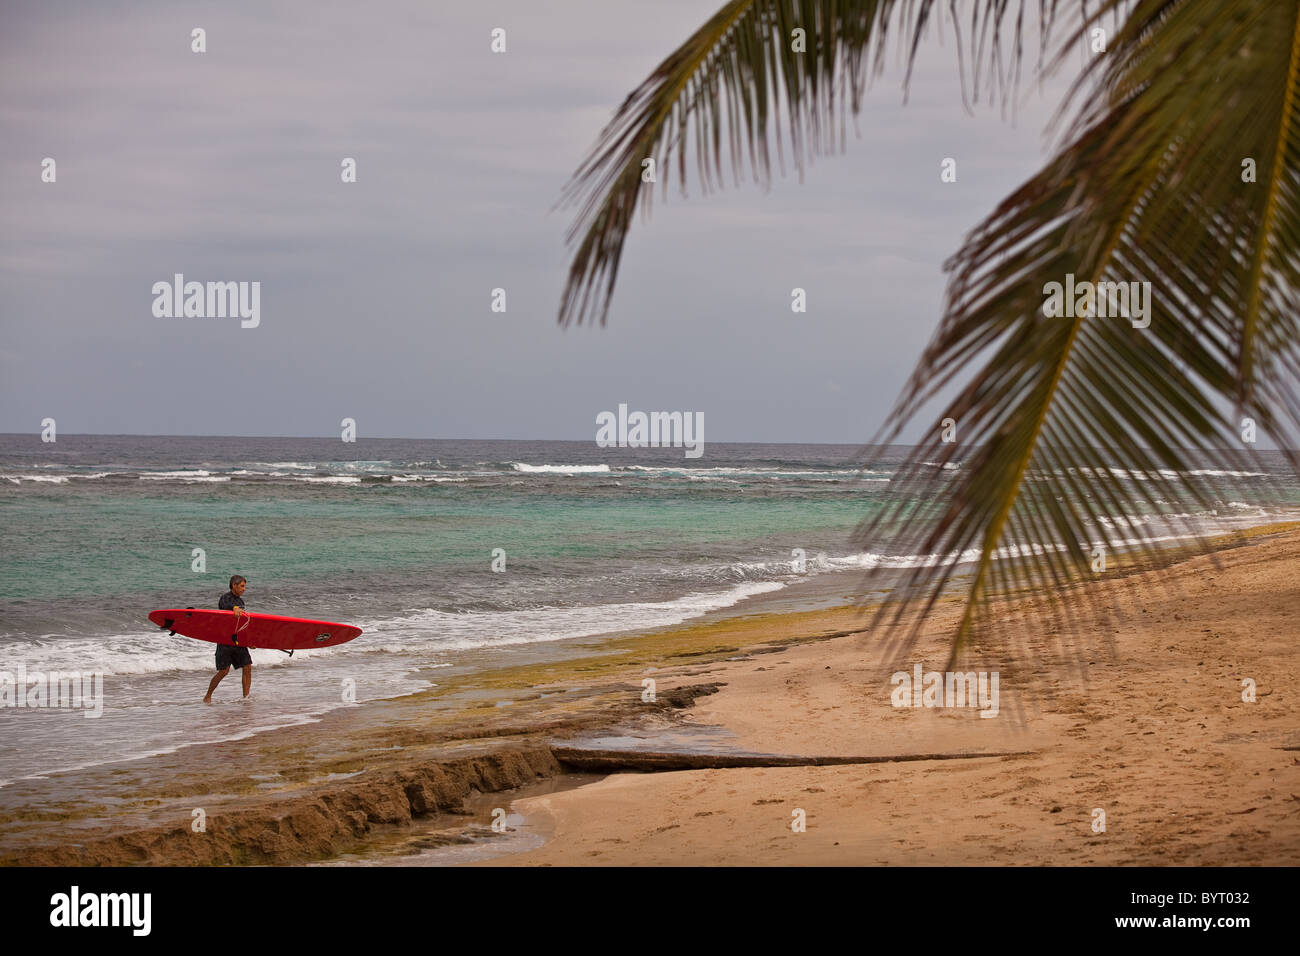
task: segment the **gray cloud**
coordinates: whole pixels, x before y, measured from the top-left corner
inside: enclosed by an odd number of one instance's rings
[[[704,410],[712,440],[863,441],[877,429],[937,321],[943,290],[942,263],[972,226],[1044,159],[1042,130],[1063,90],[1059,82],[1031,96],[1013,125],[986,107],[971,118],[962,110],[952,41],[924,49],[905,108],[895,68],[872,87],[844,155],[817,158],[801,185],[791,173],[766,192],[750,183],[702,198],[694,182],[685,201],[674,190],[630,239],[608,329],[560,331],[553,322],[568,264],[563,239],[571,214],[551,211],[564,183],[623,97],[718,6],[711,2],[415,3],[282,2],[273,4],[8,3],[0,19],[0,306],[6,345],[0,356],[0,431],[36,431],[43,416],[57,416],[61,432],[331,434],[346,414],[369,436],[590,438],[596,411],[617,406]],[[151,286],[178,271],[189,279],[262,281],[262,327],[242,331],[237,320],[153,318]],[[508,28],[510,52],[489,54],[489,30]],[[939,184],[940,159],[958,158],[958,184]],[[341,157],[357,157],[359,183],[339,183]],[[808,289],[810,313],[790,313],[791,287]],[[189,53],[191,27],[208,29],[208,54]],[[57,158],[59,183],[39,183],[39,161]],[[507,288],[509,312],[489,312],[492,288]]]

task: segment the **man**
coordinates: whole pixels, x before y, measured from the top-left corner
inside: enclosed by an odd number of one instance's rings
[[[215,659],[217,673],[211,680],[204,702],[211,703],[212,695],[219,683],[228,673],[231,666],[242,670],[243,697],[246,698],[250,695],[252,662],[248,649],[244,647],[219,644],[216,646]],[[239,575],[233,575],[229,581],[230,590],[220,598],[217,609],[234,611],[237,633],[245,606],[242,596],[246,588],[246,579]]]

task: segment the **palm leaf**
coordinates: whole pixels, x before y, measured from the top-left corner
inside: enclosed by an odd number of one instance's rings
[[[1297,134],[1297,76],[1300,71],[1300,0],[1107,0],[1089,15],[1083,2],[1067,10],[1080,18],[1051,63],[1056,70],[1106,16],[1119,25],[1106,53],[1085,69],[1069,102],[1079,104],[1058,153],[975,229],[946,267],[951,276],[942,323],[877,440],[889,442],[960,378],[966,380],[941,415],[959,422],[961,444],[945,444],[936,430],[904,460],[885,504],[858,532],[874,551],[973,556],[953,658],[998,593],[1027,587],[1051,595],[1087,574],[1090,541],[1156,556],[1155,543],[1125,524],[1125,517],[1174,500],[1214,508],[1215,491],[1187,474],[1198,466],[1229,472],[1258,468],[1235,434],[1237,415],[1248,414],[1281,445],[1299,433],[1297,291],[1300,287],[1300,138]],[[856,112],[867,71],[864,56],[878,73],[891,28],[910,38],[909,63],[934,12],[934,3],[733,0],[667,59],[627,99],[563,194],[581,208],[568,239],[577,246],[560,309],[560,322],[606,319],[622,248],[636,207],[650,208],[641,161],[653,156],[666,193],[673,154],[683,192],[691,130],[702,191],[721,186],[724,124],[728,162],[737,181],[746,164],[760,185],[771,179],[770,140],[801,172],[812,156],[842,145],[845,104]],[[1150,282],[1153,314],[1149,329],[1114,318],[1050,318],[1043,313],[1044,283],[1070,275],[1087,282]],[[973,1],[965,46],[977,98],[981,76],[1003,91],[1019,77],[1024,6],[1008,26],[1009,0]],[[945,561],[913,568],[891,594],[898,599],[921,595],[918,622],[965,566]],[[794,54],[788,38],[795,25],[808,30],[807,54]],[[1043,44],[1058,12],[1054,2],[1040,4]],[[1242,161],[1256,163],[1258,183],[1242,182]],[[837,87],[841,137],[834,138]],[[1003,59],[1003,33],[1015,39]],[[941,469],[961,459],[954,477]],[[895,623],[909,605],[896,603]]]
[[[988,356],[943,414],[960,423],[962,445],[945,444],[937,431],[908,457],[895,498],[859,530],[863,541],[891,532],[892,546],[940,553],[975,548],[979,556],[964,590],[968,599],[953,651],[954,658],[997,585],[1002,589],[1028,587],[1053,596],[1062,584],[1088,575],[1087,540],[1122,546],[1114,519],[1176,500],[1214,508],[1211,492],[1186,474],[1198,467],[1231,472],[1256,468],[1224,409],[1233,398],[1274,437],[1294,435],[1300,412],[1292,387],[1296,368],[1296,256],[1300,210],[1295,161],[1300,154],[1295,92],[1300,50],[1300,3],[1183,1],[1139,3],[1093,70],[1094,93],[1075,121],[1075,137],[1045,169],[1005,200],[951,260],[947,312],[883,434],[894,437],[946,383]],[[1043,314],[1044,282],[1063,280],[1067,272],[1084,281],[1150,281],[1155,311],[1149,328],[1140,329],[1121,319],[1049,318]],[[970,451],[945,491],[949,503],[930,529],[899,520],[904,498],[931,480],[924,461],[951,462],[964,448]],[[928,593],[927,610],[958,571],[949,564],[911,571],[898,596]],[[998,560],[998,547],[1036,545],[1042,552]],[[1259,183],[1242,182],[1242,159],[1257,157]],[[1117,464],[1145,481],[1120,480],[1102,464]],[[1139,536],[1138,550],[1154,555],[1154,543]],[[1046,474],[1060,481],[1026,481]]]
[[[881,70],[891,29],[911,37],[909,63],[931,19],[937,0],[732,0],[651,73],[625,100],[563,192],[560,205],[578,207],[578,215],[566,238],[576,249],[558,314],[560,323],[606,320],[623,247],[638,205],[648,213],[652,199],[651,184],[643,181],[643,162],[651,158],[665,197],[672,177],[675,157],[677,182],[685,196],[688,154],[692,138],[699,186],[706,194],[724,183],[724,154],[736,185],[745,171],[763,187],[770,182],[775,147],[778,167],[784,172],[787,158],[801,178],[811,158],[845,147],[847,110],[857,113],[869,74]],[[980,78],[985,76],[990,90],[1007,89],[1010,72],[1019,71],[1023,0],[1014,27],[1016,43],[1004,59],[1002,52],[1003,22],[1012,4],[1005,0],[984,0],[971,4],[970,69],[978,96]],[[806,51],[796,53],[792,35],[797,28],[805,32]]]

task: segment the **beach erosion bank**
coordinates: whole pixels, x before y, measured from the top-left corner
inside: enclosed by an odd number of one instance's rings
[[[334,861],[421,864],[456,862],[529,865],[832,864],[1286,864],[1300,852],[1300,734],[1294,714],[1299,673],[1293,618],[1300,607],[1300,532],[1260,529],[1223,550],[1156,570],[1087,583],[1084,593],[1062,595],[1076,615],[1068,632],[1015,596],[997,608],[1017,620],[1015,641],[990,634],[961,660],[960,670],[998,674],[997,717],[978,706],[900,706],[892,672],[942,671],[960,604],[940,603],[906,657],[889,656],[858,608],[746,613],[633,636],[567,642],[548,660],[453,676],[430,691],[329,713],[318,722],[113,765],[15,782],[0,791],[0,861],[10,864],[285,864]]]

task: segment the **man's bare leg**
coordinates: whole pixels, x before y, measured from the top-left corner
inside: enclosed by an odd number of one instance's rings
[[[228,667],[217,672],[211,681],[206,695],[203,702],[206,703],[211,703],[212,695],[218,685],[221,681],[229,672],[229,667]],[[247,693],[247,678],[245,681],[245,696]]]
[[[245,665],[242,669],[242,675],[243,697],[247,698],[250,695],[252,663]]]

